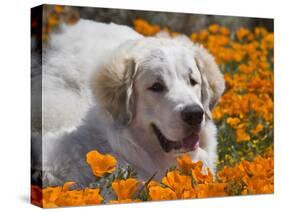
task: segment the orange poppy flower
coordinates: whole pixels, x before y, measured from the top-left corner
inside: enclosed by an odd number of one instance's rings
[[[46,208],[50,208],[57,207],[59,206],[55,203],[56,201],[62,193],[62,187],[58,186],[59,187],[48,187],[43,189],[43,207]]]
[[[213,176],[209,169],[205,170],[208,172],[205,174],[204,175],[202,168],[198,167],[197,167],[192,170],[192,176],[194,180],[196,180],[197,183],[212,183],[213,181]]]
[[[227,183],[211,183],[209,184],[198,184],[195,189],[196,189],[197,195],[198,198],[211,197],[227,196],[226,187],[227,189]]]
[[[217,24],[213,24],[209,26],[208,29],[210,32],[214,34],[218,32],[220,28],[221,27]]]
[[[123,200],[133,199],[132,198],[135,193],[136,193],[138,186],[138,180],[133,178],[129,178],[125,180],[117,180],[112,183],[112,187],[114,191],[117,196],[118,201]]]
[[[186,154],[185,155],[181,156],[183,157],[177,158],[177,161],[180,171],[185,174],[190,173],[193,168],[198,167],[199,167],[201,170],[203,165],[201,161],[196,162],[192,162],[191,158]]]
[[[252,131],[252,134],[255,135],[256,135],[263,130],[264,126],[261,124],[259,124],[257,125],[256,126]]]
[[[239,130],[238,128],[236,132],[237,142],[249,141],[250,140],[250,136],[245,132],[245,129],[241,128]]]
[[[172,200],[177,199],[177,196],[175,192],[169,188],[164,188],[160,186],[153,186],[149,188],[149,195],[152,201],[167,200]]]
[[[226,122],[231,126],[233,127],[238,126],[236,125],[240,123],[240,119],[235,117],[229,117],[230,118],[227,118]]]
[[[66,191],[69,190],[69,189],[71,186],[77,184],[75,182],[71,181],[69,182],[64,183],[63,188],[62,186],[62,191]]]
[[[236,35],[239,40],[241,40],[246,37],[246,36],[250,34],[249,30],[246,28],[239,28],[241,29],[237,30]]]
[[[55,199],[55,204],[60,207],[65,206],[77,206],[82,205],[84,204],[83,197],[83,191],[77,190],[70,190],[72,191],[67,191],[60,193],[56,200]]]
[[[190,188],[190,189],[184,191],[182,195],[182,198],[185,199],[196,198],[197,197],[196,192],[194,188]]]
[[[92,205],[101,204],[103,200],[103,198],[100,194],[100,189],[95,189],[85,188],[87,189],[83,190],[83,200],[84,204],[88,205]]]
[[[185,190],[188,190],[192,188],[192,179],[190,176],[180,175],[178,170],[173,171],[169,172],[168,172],[166,176],[162,179],[162,183],[164,184],[173,190],[176,194],[178,198],[182,198],[182,195]]]
[[[115,167],[117,163],[116,159],[112,156],[110,154],[106,154],[104,155],[100,153],[97,151],[92,151],[88,153],[87,152],[86,159],[87,163],[89,164],[91,168],[94,175],[98,177],[102,177],[103,175],[107,173],[111,173],[115,171]]]

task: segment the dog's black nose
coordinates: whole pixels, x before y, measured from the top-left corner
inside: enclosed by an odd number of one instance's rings
[[[201,123],[203,118],[204,111],[203,110],[200,106],[196,105],[188,105],[190,106],[185,106],[181,112],[182,119],[187,123],[191,125],[197,125]]]

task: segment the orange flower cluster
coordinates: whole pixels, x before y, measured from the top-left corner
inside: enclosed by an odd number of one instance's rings
[[[203,165],[201,161],[194,163],[191,160],[187,155],[184,156],[178,159],[178,168],[172,171],[169,171],[166,175],[162,180],[161,184],[155,182],[148,184],[149,195],[151,200],[181,199],[198,198],[208,197],[223,196],[227,196],[227,183],[214,182],[214,177],[208,169],[203,168]]]
[[[78,21],[79,17],[78,11],[73,8],[65,6],[57,5],[45,5],[44,8],[43,28],[42,37],[42,41],[45,42],[48,40],[50,33],[54,30],[62,23],[70,25],[74,24]]]
[[[259,27],[251,31],[246,28],[241,28],[232,34],[224,27],[215,24],[208,27],[208,30],[203,30],[197,33],[191,35],[192,40],[200,43],[208,49],[212,53],[219,64],[224,76],[226,83],[226,90],[219,103],[213,112],[213,118],[217,121],[219,128],[218,132],[219,146],[219,169],[226,165],[233,165],[243,158],[252,159],[256,154],[261,154],[269,147],[273,147],[273,85],[274,81],[273,66],[273,58],[274,38],[273,33],[268,32],[266,29]]]
[[[268,194],[273,193],[274,185],[274,164],[272,154],[271,156],[265,157],[258,156],[251,162],[244,160],[239,164],[233,167],[225,167],[220,171],[217,174],[219,181],[229,184],[229,193],[235,195],[244,194],[242,195],[249,194]],[[271,151],[273,150],[268,150]]]
[[[272,129],[273,121],[273,34],[268,32],[263,28],[257,28],[252,32],[245,28],[238,29],[235,33],[235,38],[231,40],[231,35],[227,29],[216,24],[209,26],[209,29],[191,35],[193,40],[202,44],[214,55],[222,70],[225,74],[225,78],[227,89],[220,101],[219,106],[215,108],[213,115],[214,119],[219,121],[226,118],[226,123],[236,130],[236,134],[237,142],[249,141],[254,136],[256,136],[263,131],[265,125]]]
[[[72,190],[68,188],[75,184],[75,182],[68,182],[61,186],[53,187],[49,187],[42,189],[37,186],[32,186],[31,190],[32,198],[32,203],[38,206],[45,208],[50,208],[68,206],[77,206],[88,205],[101,204],[103,200],[103,198],[100,194],[100,189],[94,189],[88,188],[81,190]]]
[[[178,166],[173,170],[168,172],[163,178],[161,182],[150,180],[147,182],[141,182],[136,178],[117,179],[113,181],[108,185],[102,188],[87,188],[80,190],[70,189],[71,186],[75,185],[75,182],[66,182],[63,186],[49,187],[41,189],[37,186],[32,186],[32,201],[34,204],[48,208],[63,206],[69,206],[88,205],[106,203],[124,203],[146,201],[153,201],[197,198],[214,197],[234,195],[261,194],[273,193],[273,164],[273,153],[270,148],[266,153],[265,157],[258,156],[251,162],[244,160],[239,164],[233,167],[225,167],[214,177],[208,168],[204,168],[201,161],[196,162],[192,162],[189,156],[185,155],[178,159]],[[109,186],[114,192],[116,199],[112,199],[106,200],[100,193],[101,190],[108,189]],[[141,200],[140,195],[144,190],[147,196]],[[91,166],[93,170],[96,166]],[[100,161],[101,165],[105,163]],[[142,188],[138,187],[143,184]]]
[[[157,24],[153,25],[142,19],[135,19],[133,22],[134,29],[141,34],[145,36],[153,36],[162,31],[168,33],[171,37],[176,36],[180,34],[181,33],[171,31],[168,27],[164,27],[162,28],[158,25]]]
[[[245,63],[244,59],[248,60],[249,64],[247,65],[251,65],[255,64],[262,67],[268,67],[267,59],[261,57],[271,56],[268,54],[268,50],[272,50],[274,45],[273,43],[274,41],[273,33],[269,33],[263,28],[256,28],[254,32],[250,32],[247,28],[241,28],[236,31],[233,39],[233,34],[225,27],[214,24],[209,26],[208,30],[203,30],[197,33],[193,33],[190,38],[194,41],[202,44],[214,55],[216,59],[219,64],[224,64],[232,61],[240,63],[241,62]]]
[[[158,33],[161,29],[159,25],[152,25],[150,24],[146,21],[142,19],[135,19],[133,22],[135,30],[140,33],[146,36],[152,36]]]

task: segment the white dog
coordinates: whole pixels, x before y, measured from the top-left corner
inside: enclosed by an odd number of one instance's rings
[[[175,38],[146,38],[126,26],[99,23],[85,20],[81,20],[74,26],[64,26],[61,33],[52,35],[48,46],[43,52],[42,77],[37,68],[33,68],[32,89],[32,102],[34,106],[32,112],[32,131],[34,147],[39,146],[42,138],[44,185],[64,182],[70,180],[86,184],[92,181],[93,177],[88,166],[85,161],[85,156],[88,151],[97,150],[103,153],[110,153],[117,157],[119,164],[129,164],[136,169],[140,178],[147,179],[157,171],[156,179],[162,178],[167,169],[176,164],[176,158],[183,153],[188,153],[194,161],[200,160],[215,173],[216,151],[216,128],[212,121],[211,110],[216,104],[224,89],[224,80],[212,56],[203,48],[194,44],[186,37],[182,36]],[[41,102],[41,76],[42,78],[42,116],[40,107],[35,107],[36,102]]]

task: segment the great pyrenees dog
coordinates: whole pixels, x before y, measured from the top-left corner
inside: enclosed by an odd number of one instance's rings
[[[116,157],[120,166],[129,165],[135,169],[141,179],[147,179],[156,173],[155,179],[161,179],[169,167],[176,166],[176,158],[184,154],[189,154],[193,161],[200,161],[214,173],[217,158],[216,145],[216,128],[212,120],[211,111],[218,101],[224,89],[224,79],[213,57],[202,47],[193,43],[185,36],[170,38],[164,36],[152,37],[144,37],[129,27],[113,24],[107,24],[86,20],[81,20],[73,26],[63,26],[60,33],[52,34],[48,46],[42,51],[42,64],[35,64],[32,70],[32,130],[33,154],[39,154],[37,163],[42,163],[44,185],[58,184],[71,180],[84,185],[93,181],[93,176],[89,167],[85,160],[86,153],[92,150],[97,150],[102,153],[110,153]],[[42,100],[42,114],[39,106],[35,105]],[[40,155],[41,146],[42,141],[42,155]],[[42,65],[42,74],[39,66]]]

